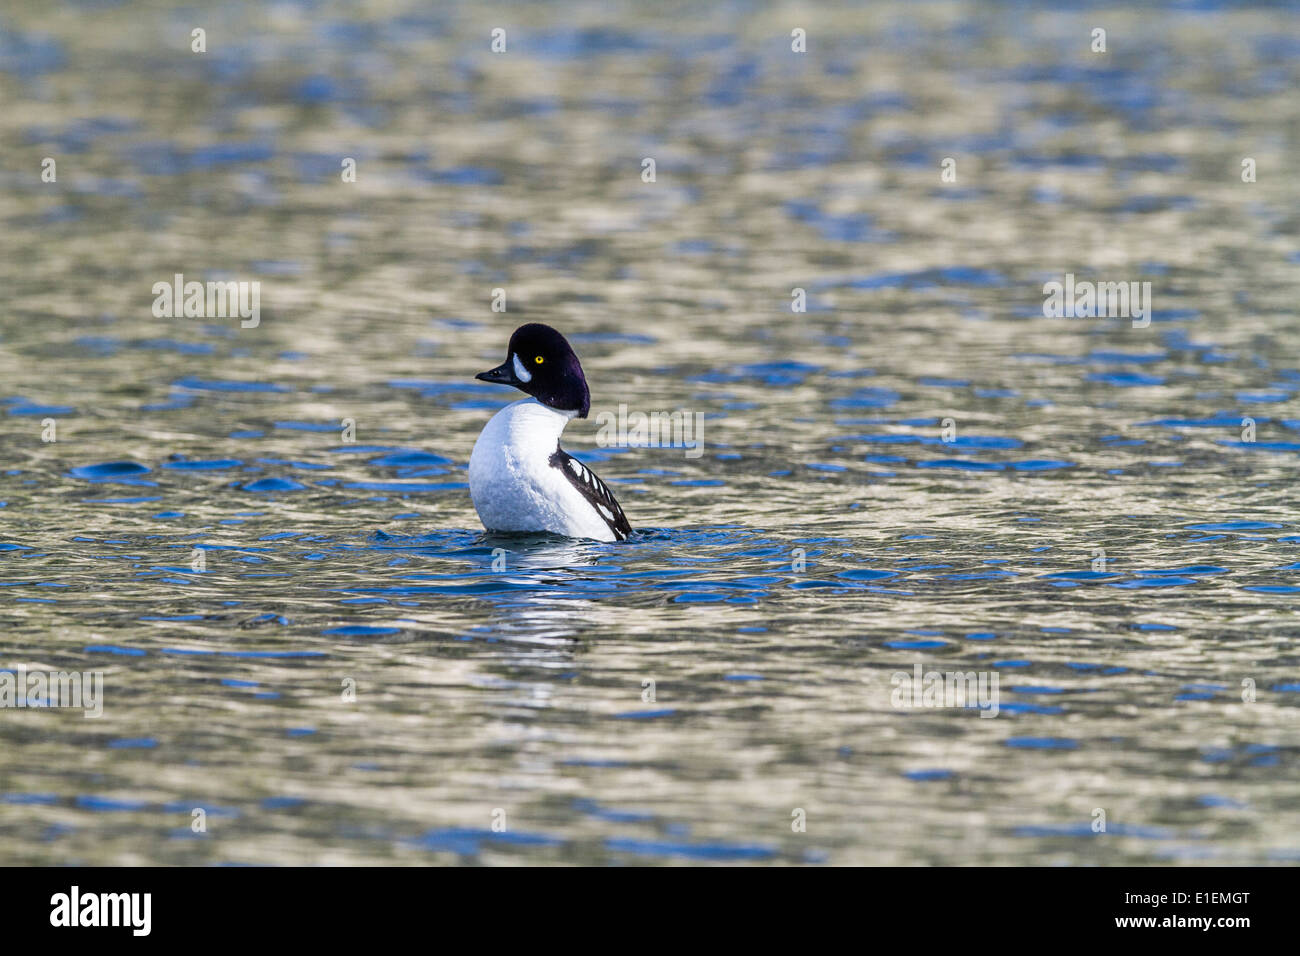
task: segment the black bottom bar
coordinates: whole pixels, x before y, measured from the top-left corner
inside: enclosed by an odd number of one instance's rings
[[[623,925],[637,937],[678,938],[686,923],[713,928],[699,935],[746,936],[778,923],[814,936],[849,928],[862,940],[893,928],[907,928],[908,938],[974,942],[1117,940],[1186,942],[1194,936],[1220,945],[1281,934],[1294,926],[1293,872],[1287,869],[871,869],[810,868],[799,873],[732,867],[723,889],[716,875],[683,869],[592,871],[565,869],[543,873],[514,869],[50,869],[0,871],[11,938],[79,935],[218,943],[277,942],[341,944],[340,932],[410,931],[433,943],[438,932],[472,929],[497,941],[512,930],[524,937],[543,938],[562,928],[585,935],[605,924]],[[115,926],[84,926],[88,922],[117,922]]]

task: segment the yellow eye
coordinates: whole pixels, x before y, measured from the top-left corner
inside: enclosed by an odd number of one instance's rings
[[[534,358],[535,363],[541,365],[544,361],[544,356],[539,355]]]

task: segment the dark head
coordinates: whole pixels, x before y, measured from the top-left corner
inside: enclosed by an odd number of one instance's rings
[[[514,386],[546,405],[561,411],[573,411],[581,418],[587,418],[590,403],[588,387],[578,358],[564,337],[554,329],[541,323],[531,323],[518,327],[511,337],[506,360],[500,366],[475,376],[477,380]]]

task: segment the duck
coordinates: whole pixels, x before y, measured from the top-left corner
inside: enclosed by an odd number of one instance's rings
[[[610,542],[626,540],[634,531],[612,491],[592,470],[562,449],[559,438],[572,419],[589,417],[590,391],[578,356],[562,334],[545,323],[529,323],[518,327],[510,337],[505,362],[474,377],[479,381],[516,387],[527,396],[500,409],[486,424],[475,443],[468,466],[471,499],[485,530],[495,533],[548,532],[552,534]]]

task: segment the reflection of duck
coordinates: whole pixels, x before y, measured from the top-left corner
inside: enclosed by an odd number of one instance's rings
[[[594,565],[599,562],[601,549],[594,547],[591,543],[578,541],[548,533],[515,534],[505,535],[489,532],[480,537],[480,544],[492,549],[492,559],[501,557],[506,571],[534,571],[563,570],[582,565]]]
[[[484,526],[491,531],[510,532],[544,531],[567,536],[607,541],[624,540],[633,531],[611,491],[599,477],[559,447],[559,436],[572,417],[586,418],[589,410],[589,390],[579,361],[566,339],[551,327],[535,322],[518,327],[510,339],[506,362],[475,377],[483,381],[513,385],[533,397],[507,405],[488,422],[474,446],[469,465],[469,481],[472,500]]]

